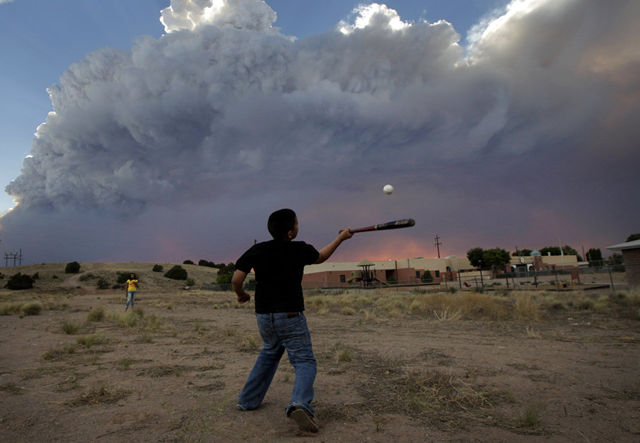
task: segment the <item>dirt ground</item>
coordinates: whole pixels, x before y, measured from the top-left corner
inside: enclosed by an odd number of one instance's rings
[[[239,412],[234,408],[236,399],[257,356],[261,343],[251,308],[236,306],[233,294],[184,289],[180,283],[163,284],[160,276],[145,273],[135,307],[139,309],[133,326],[124,323],[124,290],[96,290],[94,282],[43,265],[35,289],[23,291],[0,290],[0,304],[39,300],[46,308],[38,315],[0,315],[0,442],[104,442],[391,442],[640,442],[640,321],[637,316],[565,308],[547,311],[540,322],[459,320],[415,315],[406,310],[397,315],[376,315],[375,309],[348,311],[322,309],[310,293],[307,299],[307,316],[318,363],[315,406],[320,427],[319,434],[302,433],[283,415],[296,377],[285,356],[263,406],[254,412]],[[86,270],[107,275],[119,266],[83,265]],[[91,312],[104,308],[105,318],[89,320]],[[80,328],[67,334],[64,323]],[[200,283],[216,273],[196,277]]]

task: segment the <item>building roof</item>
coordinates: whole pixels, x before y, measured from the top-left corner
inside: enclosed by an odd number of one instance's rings
[[[621,250],[636,249],[640,249],[640,240],[636,240],[634,241],[628,242],[610,246],[607,247],[608,250]]]

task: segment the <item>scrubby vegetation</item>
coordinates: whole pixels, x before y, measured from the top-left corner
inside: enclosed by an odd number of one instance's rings
[[[178,265],[176,265],[173,267],[163,275],[167,278],[168,278],[176,280],[187,280],[188,276],[188,272],[185,269]]]
[[[67,264],[65,268],[65,273],[69,274],[74,273],[78,274],[77,273],[80,271],[81,265],[76,261]]]
[[[30,276],[25,274],[18,273],[10,277],[6,285],[7,288],[13,290],[20,290],[29,289],[33,287],[34,283],[34,279]]]

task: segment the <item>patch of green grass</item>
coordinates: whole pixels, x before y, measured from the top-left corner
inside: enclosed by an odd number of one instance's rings
[[[52,361],[57,360],[63,358],[68,355],[75,353],[76,349],[75,345],[67,345],[62,348],[52,349],[48,350],[43,354],[42,359],[46,361]]]
[[[87,321],[94,322],[96,322],[103,321],[105,317],[105,311],[104,307],[100,306],[90,311],[87,316]]]
[[[76,321],[70,320],[64,320],[62,323],[61,328],[66,334],[71,335],[72,335],[78,332],[82,326],[82,323]]]
[[[125,370],[129,369],[132,363],[131,359],[127,358],[124,358],[117,361],[116,364],[120,370]]]
[[[245,336],[240,343],[239,348],[240,351],[245,352],[249,352],[256,351],[258,348],[258,344],[254,337],[250,336]]]
[[[142,341],[145,343],[152,343],[153,341],[153,337],[149,334],[143,334],[142,337]]]
[[[23,304],[20,311],[20,315],[23,316],[40,315],[44,308],[44,305],[39,301],[35,301],[29,302]]]
[[[521,427],[534,427],[538,425],[541,421],[541,416],[545,408],[545,404],[542,402],[533,402],[525,405],[523,411],[519,417],[518,422]]]
[[[79,345],[84,346],[89,350],[92,346],[96,344],[101,344],[105,342],[105,336],[102,334],[94,334],[86,336],[78,337],[77,342]]]

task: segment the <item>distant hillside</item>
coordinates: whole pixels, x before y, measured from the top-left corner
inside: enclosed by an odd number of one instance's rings
[[[8,278],[17,273],[27,274],[32,276],[37,273],[38,278],[35,282],[34,290],[50,290],[64,288],[80,288],[92,291],[97,290],[97,280],[104,277],[109,283],[109,291],[117,290],[112,288],[117,282],[117,276],[119,272],[135,273],[138,277],[141,291],[171,291],[185,287],[186,282],[165,278],[164,273],[173,267],[174,263],[80,263],[81,267],[79,274],[65,274],[66,263],[47,263],[30,265],[1,267],[0,272],[4,275],[4,279],[0,281],[0,288],[4,287]],[[195,287],[201,287],[206,283],[214,283],[219,269],[204,266],[180,264],[188,273],[188,277],[195,280]],[[153,272],[153,268],[157,264],[163,266],[163,272]]]

